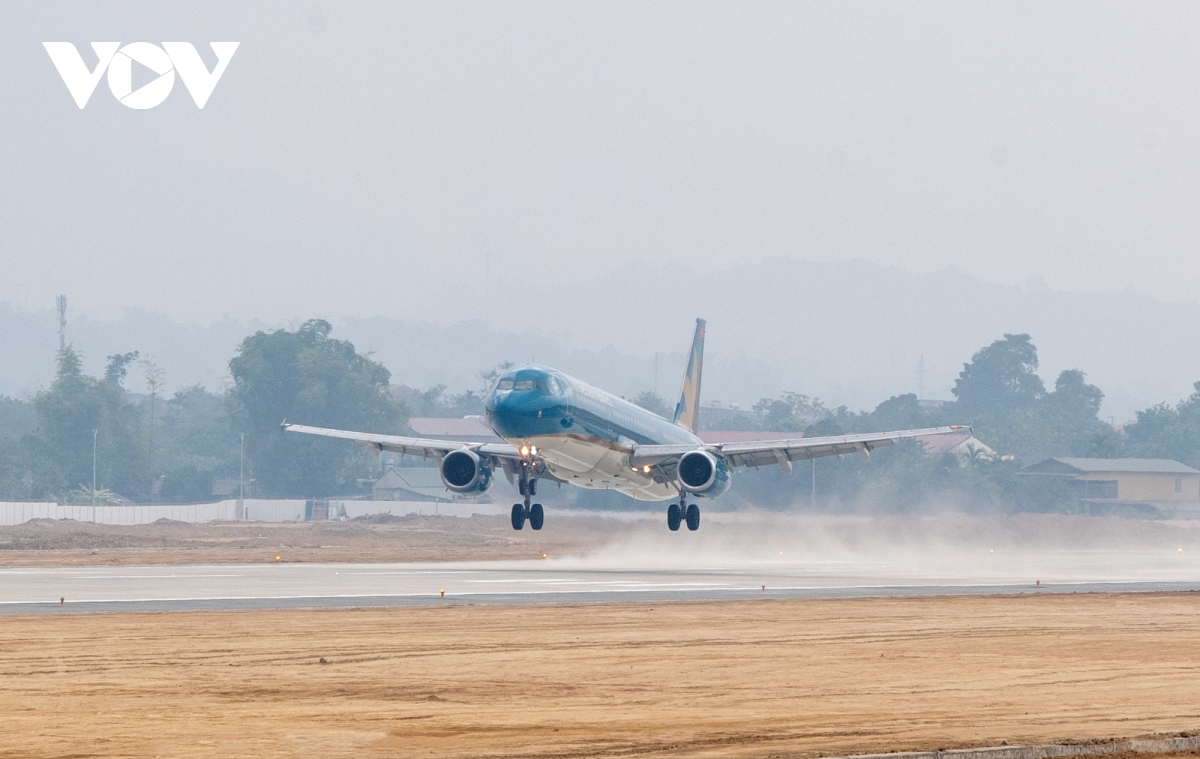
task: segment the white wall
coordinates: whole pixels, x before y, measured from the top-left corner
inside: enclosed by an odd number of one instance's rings
[[[338,507],[345,507],[347,518],[377,514],[390,514],[396,516],[405,516],[409,514],[469,517],[474,514],[491,515],[508,514],[511,507],[502,507],[495,504],[462,502],[450,503],[395,501],[336,501],[330,500],[330,512],[332,516]]]
[[[0,525],[18,525],[33,519],[60,519],[115,525],[147,524],[163,519],[194,523],[217,521],[233,521],[237,519],[237,500],[229,499],[217,503],[111,506],[62,505],[52,502],[0,502]],[[508,513],[508,509],[494,504],[415,502],[397,501],[330,501],[330,513],[336,513],[337,507],[344,507],[349,518],[373,514],[391,514],[397,516],[412,514],[469,517],[474,514],[496,515]],[[304,521],[307,501],[284,499],[245,499],[244,503],[246,511],[245,520],[270,522]]]
[[[17,525],[33,519],[65,519],[83,522],[118,525],[150,524],[160,518],[193,523],[236,519],[236,500],[226,500],[217,503],[199,504],[139,505],[118,506],[62,505],[51,502],[0,502],[0,525]],[[303,519],[305,501],[245,500],[252,518],[264,521],[285,521]]]

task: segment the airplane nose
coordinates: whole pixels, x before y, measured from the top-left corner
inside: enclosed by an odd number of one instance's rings
[[[553,398],[545,393],[534,391],[508,393],[494,398],[489,408],[490,421],[495,430],[504,437],[509,438],[529,437],[552,432],[549,426],[558,423],[553,415],[548,413],[553,405]]]

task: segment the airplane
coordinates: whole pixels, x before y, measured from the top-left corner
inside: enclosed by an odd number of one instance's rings
[[[676,532],[684,522],[692,532],[700,528],[700,508],[687,498],[716,498],[730,489],[732,467],[777,465],[790,474],[792,462],[855,452],[868,458],[871,450],[908,438],[961,432],[969,427],[955,426],[876,433],[706,445],[697,434],[706,321],[698,318],[678,402],[670,421],[631,402],[548,367],[529,365],[505,372],[485,400],[486,420],[504,443],[470,443],[357,432],[282,423],[285,431],[350,440],[373,449],[438,460],[444,485],[452,492],[476,498],[490,490],[497,469],[517,486],[523,502],[512,505],[511,526],[520,531],[528,521],[533,530],[543,529],[544,508],[533,501],[540,479],[592,489],[612,489],[642,501],[673,501],[667,508],[668,529]]]

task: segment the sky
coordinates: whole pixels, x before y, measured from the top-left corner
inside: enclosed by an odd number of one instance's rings
[[[1168,2],[630,3],[67,3],[45,2],[7,8],[0,38],[0,300],[38,309],[64,291],[84,314],[112,319],[130,306],[206,323],[223,317],[291,319],[311,312],[449,320],[518,312],[528,321],[548,319],[536,306],[540,290],[587,287],[614,271],[652,271],[668,289],[673,278],[702,277],[739,263],[776,257],[815,261],[862,260],[918,273],[955,269],[989,282],[1085,291],[1131,290],[1167,301],[1195,301],[1200,247],[1200,97],[1200,5]],[[211,67],[210,40],[241,43],[204,110],[197,109],[181,82],[158,108],[135,111],[116,101],[103,80],[85,109],[78,109],[40,43],[70,40],[95,64],[88,42],[193,41]]]
[[[1126,294],[1126,300],[1089,300],[1087,308],[1121,326],[1105,309],[1140,303],[1137,334],[1122,334],[1123,347],[1156,341],[1155,314],[1192,314],[1200,279],[1200,46],[1200,5],[1168,2],[356,3],[349,2],[29,3],[6,8],[0,28],[0,301],[21,312],[43,312],[64,292],[74,319],[91,318],[95,333],[135,311],[186,323],[296,325],[309,316],[454,324],[472,321],[512,333],[550,335],[573,349],[612,346],[644,358],[685,345],[694,317],[707,315],[729,361],[776,371],[780,388],[804,384],[868,407],[882,390],[854,376],[888,367],[889,385],[911,384],[918,356],[929,355],[930,384],[944,395],[969,353],[1006,330],[1044,334],[1072,312],[1065,296],[1038,304],[1039,293]],[[103,78],[84,109],[77,107],[41,43],[71,41],[93,66],[92,41],[192,41],[210,69],[217,60],[209,41],[241,43],[203,110],[197,108],[181,80],[158,107],[136,111],[117,101]],[[936,330],[908,330],[881,308],[889,272],[928,306],[931,282],[1010,287],[982,322],[939,355]],[[1189,392],[1194,352],[1184,343],[1187,365],[1156,386],[1085,320],[1055,334],[1062,362],[1097,365],[1123,397],[1116,414]],[[772,331],[824,330],[830,338],[793,340],[795,356],[833,356],[822,375],[772,356]],[[820,304],[821,319],[801,318],[792,295]],[[154,78],[134,63],[134,88]],[[882,328],[887,341],[857,337]],[[820,276],[819,290],[796,278]],[[872,281],[856,291],[855,271]]]

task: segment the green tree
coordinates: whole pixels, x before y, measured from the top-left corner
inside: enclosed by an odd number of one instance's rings
[[[1016,413],[1031,406],[1045,394],[1044,384],[1036,372],[1038,365],[1037,351],[1028,334],[1005,334],[1003,338],[977,352],[960,374],[952,391],[956,398],[959,411],[969,415],[982,415],[994,418]]]
[[[801,432],[807,427],[829,416],[830,412],[819,399],[791,391],[785,391],[776,399],[764,398],[753,406],[753,410],[759,419],[762,429],[770,431],[785,432]]]
[[[1136,423],[1126,426],[1124,443],[1127,455],[1144,457],[1173,459],[1194,467],[1200,467],[1200,382],[1195,382],[1192,394],[1173,407],[1165,402],[1136,413]]]
[[[25,477],[26,468],[17,444],[12,437],[0,436],[0,501],[27,500],[31,494],[30,486]]]
[[[636,396],[633,400],[633,403],[665,419],[670,419],[673,414],[673,410],[668,409],[666,401],[660,396],[652,391],[644,391]]]
[[[907,429],[933,427],[948,423],[943,410],[935,408],[921,408],[916,394],[910,393],[892,397],[880,403],[871,413],[862,414],[855,422],[843,422],[844,427],[855,432],[880,432]]]
[[[485,396],[477,394],[472,390],[453,395],[446,393],[447,385],[438,384],[417,395],[413,400],[413,406],[410,410],[411,416],[442,418],[460,418],[470,415],[482,415],[485,411]]]
[[[353,489],[356,478],[371,472],[371,460],[360,447],[338,441],[281,432],[282,421],[368,432],[399,433],[407,421],[404,406],[392,398],[389,385],[390,373],[382,365],[357,352],[351,342],[329,338],[332,326],[324,320],[309,320],[296,331],[258,332],[244,340],[230,365],[234,386],[229,396],[236,429],[245,430],[247,453],[252,461],[259,492],[275,496],[296,497],[328,496]]]
[[[124,390],[114,383],[101,381],[83,374],[80,356],[69,347],[59,352],[56,377],[49,388],[37,394],[33,402],[38,418],[38,431],[25,439],[31,454],[33,473],[33,495],[37,497],[60,497],[82,484],[91,487],[93,455],[93,430],[96,431],[97,483],[133,500],[141,500],[149,496],[149,484],[142,450],[138,409],[129,404]]]
[[[107,356],[108,361],[105,373],[105,380],[117,385],[121,385],[126,377],[129,365],[139,357],[139,351],[133,351],[127,353]]]
[[[6,437],[16,439],[33,432],[37,425],[37,414],[31,403],[21,400],[0,395],[0,438]]]
[[[167,503],[201,503],[215,500],[212,494],[215,477],[211,470],[201,469],[194,465],[186,465],[168,470],[164,477],[162,485],[158,495],[160,500]]]

